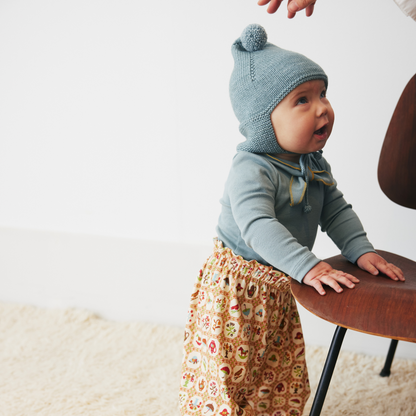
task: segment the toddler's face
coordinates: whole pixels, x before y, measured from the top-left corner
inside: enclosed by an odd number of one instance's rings
[[[324,81],[320,80],[314,80],[303,83],[288,94],[276,107],[271,114],[271,120],[278,143],[282,149],[298,154],[296,155],[287,155],[289,159],[298,162],[300,155],[321,150],[325,145],[331,133],[334,121],[334,112],[326,96],[326,90]]]

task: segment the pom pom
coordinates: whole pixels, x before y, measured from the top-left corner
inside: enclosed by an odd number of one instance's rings
[[[312,211],[312,207],[308,204],[309,205],[305,205],[304,208],[304,212],[308,214]]]
[[[254,52],[263,49],[267,41],[267,34],[264,28],[257,24],[251,24],[244,29],[241,35],[240,40],[241,38],[241,43],[245,50],[249,52]]]
[[[316,160],[318,160],[322,159],[322,155],[323,151],[322,150],[318,150],[320,151],[314,152],[314,153]]]

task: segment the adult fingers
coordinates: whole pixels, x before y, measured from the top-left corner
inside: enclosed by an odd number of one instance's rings
[[[298,7],[298,11],[307,8],[307,7],[316,3],[316,0],[294,0],[294,2],[297,6]]]
[[[311,16],[313,12],[316,0],[289,0],[288,5],[288,18],[293,18],[296,14],[298,12],[306,8],[306,16]]]
[[[268,13],[272,14],[276,12],[280,6],[283,0],[259,0],[257,4],[261,6],[268,4],[269,4],[267,11]]]
[[[307,6],[306,11],[306,16],[309,17],[313,14],[314,8],[315,3],[314,3]]]
[[[267,9],[267,12],[270,14],[272,14],[276,12],[279,8],[283,0],[272,0],[269,5]]]

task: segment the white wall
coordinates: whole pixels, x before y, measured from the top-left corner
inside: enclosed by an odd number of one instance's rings
[[[5,300],[89,307],[113,319],[151,319],[122,298],[139,289],[135,279],[145,279],[136,269],[142,241],[174,242],[187,246],[208,247],[214,234],[223,184],[236,146],[242,139],[228,99],[228,81],[232,68],[231,45],[248,23],[257,22],[265,27],[273,44],[301,52],[318,62],[329,75],[329,96],[336,113],[335,128],[325,151],[341,188],[360,216],[374,245],[416,259],[414,250],[415,212],[394,205],[380,192],[376,176],[378,156],[391,115],[402,90],[416,70],[416,23],[402,14],[392,0],[350,0],[347,5],[339,0],[318,0],[314,14],[310,19],[300,15],[290,22],[283,11],[270,16],[252,0],[179,0],[137,1],[119,0],[3,0],[0,4],[0,229],[3,243],[23,265],[15,268],[7,261],[0,272],[9,278],[0,292],[0,300]],[[338,252],[329,240],[320,234],[316,247],[316,255],[327,257]],[[126,276],[116,301],[112,298],[111,279],[123,275],[114,267],[122,263]],[[100,243],[106,246],[103,265],[98,267],[97,256],[90,261],[78,250],[91,251]],[[58,259],[45,275],[46,263],[24,258],[36,247],[45,262]],[[192,277],[178,277],[178,285],[186,294]],[[162,273],[159,287],[170,287],[169,276]],[[108,302],[95,302],[90,295],[92,289]],[[167,322],[181,322],[179,308]],[[58,235],[55,245],[46,235]],[[62,265],[72,258],[80,264]],[[61,292],[71,293],[71,298],[62,299]],[[37,283],[40,291],[29,291]],[[108,280],[102,284],[103,269]],[[13,279],[22,283],[14,288]],[[109,256],[111,249],[120,255]],[[51,276],[58,276],[52,286]],[[166,319],[156,314],[159,321]]]
[[[141,321],[180,326],[184,325],[192,286],[203,263],[212,250],[211,245],[146,241],[135,239],[9,228],[2,227],[0,231],[0,301],[32,304],[43,307],[56,308],[76,307],[90,310],[104,318],[120,321]],[[300,307],[305,339],[307,344],[329,346],[336,326],[322,320]],[[342,349],[384,356],[388,350],[389,340],[348,330]],[[416,345],[400,341],[396,356],[416,359]]]

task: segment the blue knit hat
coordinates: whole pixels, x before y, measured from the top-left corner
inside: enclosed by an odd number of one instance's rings
[[[270,116],[275,107],[293,90],[302,83],[313,80],[324,80],[326,87],[328,83],[327,76],[320,66],[301,54],[282,49],[268,42],[265,29],[257,24],[251,24],[245,28],[240,38],[236,40],[232,46],[232,52],[235,64],[230,81],[230,96],[233,109],[240,123],[240,132],[246,137],[246,141],[237,145],[237,150],[259,153],[288,153],[278,145],[271,121]]]

